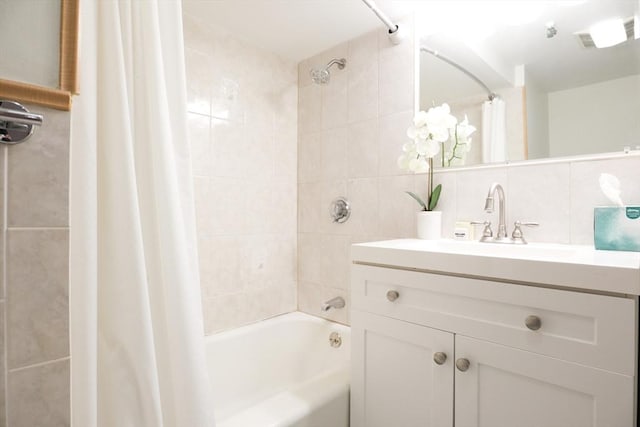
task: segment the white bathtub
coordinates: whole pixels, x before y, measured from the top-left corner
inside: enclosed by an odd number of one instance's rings
[[[207,358],[212,384],[217,427],[347,427],[349,423],[349,384],[350,328],[298,312],[294,312],[229,331],[206,337]],[[332,332],[338,332],[343,340],[340,347],[331,347],[329,337]]]

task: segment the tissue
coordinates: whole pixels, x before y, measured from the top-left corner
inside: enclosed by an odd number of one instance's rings
[[[616,206],[594,207],[594,244],[596,249],[601,250],[615,250],[640,252],[640,206],[625,206],[620,197],[621,191],[621,187],[620,182],[617,177],[604,173],[600,175],[599,182],[603,194]]]
[[[613,175],[605,173],[602,173],[599,178],[599,182],[601,190],[606,197],[614,204],[618,206],[624,206],[624,205],[620,197],[621,191],[621,187],[619,179]]]

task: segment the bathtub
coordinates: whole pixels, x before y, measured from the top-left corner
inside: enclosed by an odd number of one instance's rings
[[[350,328],[299,312],[293,312],[250,325],[206,337],[207,362],[212,384],[216,427],[349,427],[349,396]],[[331,332],[338,332],[342,341],[340,346],[331,346],[330,341]]]

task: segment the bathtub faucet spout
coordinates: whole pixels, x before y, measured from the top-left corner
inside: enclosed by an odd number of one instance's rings
[[[322,303],[321,309],[324,313],[328,311],[332,308],[336,309],[340,309],[345,307],[345,300],[341,297],[335,297],[328,301],[326,301],[323,305]]]

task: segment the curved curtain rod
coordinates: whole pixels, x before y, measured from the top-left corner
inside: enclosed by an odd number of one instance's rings
[[[376,5],[372,0],[362,0],[376,15],[383,23],[388,29],[390,34],[394,33],[398,31],[398,26],[391,21]]]
[[[488,95],[489,101],[491,101],[499,96],[494,92],[483,82],[473,74],[465,68],[446,57],[441,55],[438,51],[433,50],[423,46],[421,46],[420,49],[422,51],[433,55],[443,61],[451,65],[462,72],[484,88]]]

